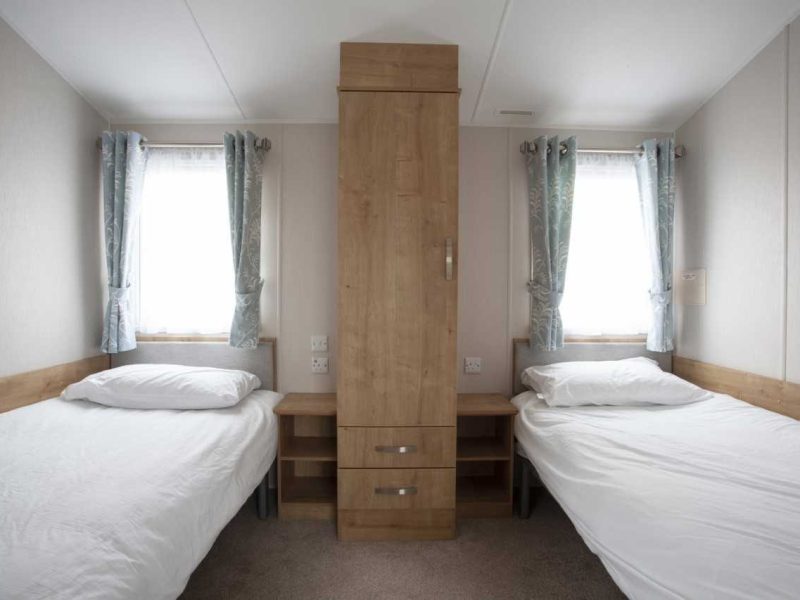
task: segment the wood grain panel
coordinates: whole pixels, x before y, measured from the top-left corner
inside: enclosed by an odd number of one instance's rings
[[[416,91],[433,92],[458,92],[458,46],[452,45],[373,43],[361,43],[343,42],[340,48],[340,90]]]
[[[72,362],[42,369],[0,378],[0,412],[4,412],[60,395],[64,388],[70,384],[81,380],[90,374],[110,368],[108,355],[99,355]]]
[[[278,405],[274,409],[275,414],[282,415],[334,416],[336,415],[336,395],[329,393],[287,393]]]
[[[338,466],[345,468],[413,468],[452,467],[455,461],[456,445],[456,427],[339,427],[338,432]],[[378,447],[413,446],[413,451],[404,454],[378,451]]]
[[[338,471],[338,506],[342,509],[451,509],[455,507],[455,469],[340,469]],[[406,488],[411,487],[416,488],[416,493],[405,495],[390,495],[380,494],[376,490],[382,488]]]
[[[337,522],[339,539],[343,541],[398,540],[431,540],[452,539],[455,535],[455,509],[382,510],[370,510],[348,509],[338,511]]]
[[[518,411],[516,407],[511,403],[507,397],[501,394],[481,394],[459,394],[457,398],[457,412],[458,416],[485,416],[516,415]]]
[[[673,370],[674,374],[699,386],[715,392],[727,394],[757,406],[795,418],[800,420],[800,385],[746,372],[719,366],[678,356],[673,356]]]
[[[377,426],[455,425],[456,391],[456,325],[457,277],[445,280],[445,240],[450,237],[456,245],[458,230],[458,116],[457,97],[443,94],[349,92],[340,94],[340,118],[338,312],[339,325],[338,424],[348,426]]]
[[[333,519],[336,512],[336,400],[334,394],[307,393],[291,393],[286,395],[274,409],[279,421],[278,468],[278,514],[280,519]]]

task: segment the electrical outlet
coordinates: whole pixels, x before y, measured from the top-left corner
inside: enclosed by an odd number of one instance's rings
[[[328,352],[328,336],[324,335],[311,335],[311,352]]]
[[[328,373],[328,357],[312,357],[311,362],[311,372],[317,374],[321,374]]]
[[[464,362],[464,372],[468,374],[479,374],[481,371],[481,357],[465,357]]]

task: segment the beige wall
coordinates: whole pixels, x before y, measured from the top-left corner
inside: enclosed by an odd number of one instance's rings
[[[259,135],[269,136],[274,144],[268,156],[264,184],[265,219],[263,261],[267,289],[262,300],[262,330],[265,335],[278,337],[278,375],[280,391],[331,391],[335,390],[336,300],[336,203],[338,128],[334,125],[273,125],[253,124],[246,126]],[[528,241],[526,168],[518,148],[523,139],[559,132],[497,128],[462,128],[460,134],[459,313],[458,329],[459,387],[461,391],[511,391],[511,337],[527,336],[528,304]],[[238,125],[175,125],[127,123],[114,126],[138,130],[153,142],[218,142],[225,130],[234,130]],[[651,134],[647,133],[578,131],[582,147],[631,149]],[[310,373],[310,335],[329,335],[330,372],[325,376]],[[482,357],[482,374],[472,376],[462,373],[464,356]]]
[[[785,30],[677,131],[677,142],[687,146],[687,156],[679,162],[675,254],[676,273],[683,269],[703,268],[707,269],[707,303],[703,306],[676,306],[677,355],[772,377],[800,381],[800,287],[797,282],[800,277],[800,206],[798,168],[800,145],[797,117],[800,112],[800,33],[797,22]],[[791,49],[792,68],[787,71],[787,51]],[[789,283],[787,324],[786,276]],[[789,151],[787,164],[787,134]]]
[[[796,19],[789,29],[788,83],[787,124],[787,219],[786,223],[787,241],[787,306],[786,349],[786,376],[789,381],[800,382],[800,19]]]
[[[98,153],[94,144],[107,122],[90,106],[14,32],[0,19],[0,376],[17,373],[76,360],[98,354],[102,327],[102,304],[103,280],[98,266],[101,262]]]

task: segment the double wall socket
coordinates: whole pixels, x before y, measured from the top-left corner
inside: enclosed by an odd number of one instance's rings
[[[477,374],[481,373],[481,357],[465,357],[464,362],[464,372],[468,374]]]
[[[321,374],[328,373],[328,357],[311,357],[311,369],[312,373]]]

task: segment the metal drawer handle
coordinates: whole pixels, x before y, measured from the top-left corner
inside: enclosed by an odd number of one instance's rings
[[[453,242],[452,238],[447,238],[445,242],[445,279],[449,281],[453,279],[453,267],[454,263],[453,254]]]
[[[375,451],[383,453],[400,454],[406,454],[413,453],[417,452],[417,445],[401,445],[395,446],[377,445],[375,447]]]
[[[375,495],[389,495],[396,496],[417,495],[417,487],[413,486],[408,486],[406,487],[378,487],[374,488]]]

